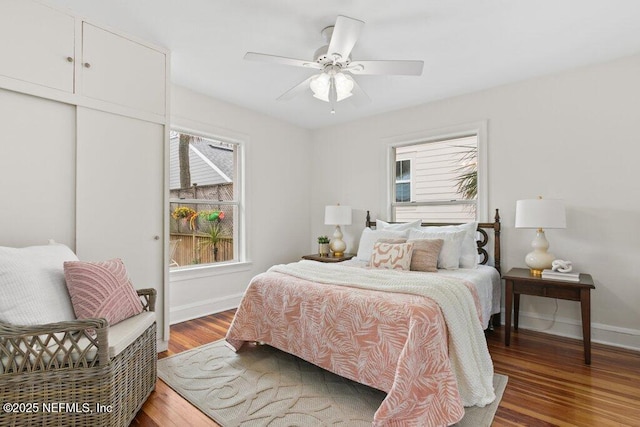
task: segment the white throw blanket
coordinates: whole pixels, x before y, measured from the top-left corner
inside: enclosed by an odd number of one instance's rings
[[[453,372],[456,378],[463,406],[484,406],[492,402],[495,398],[493,386],[493,367],[481,325],[471,292],[461,280],[440,275],[388,270],[366,269],[304,260],[296,263],[272,266],[269,271],[282,273],[316,282],[354,287],[373,290],[411,294],[423,296],[433,299],[442,310],[449,333],[449,355]]]

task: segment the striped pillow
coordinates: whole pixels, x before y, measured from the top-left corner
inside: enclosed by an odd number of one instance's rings
[[[411,261],[413,249],[413,244],[411,243],[396,244],[375,242],[370,262],[371,268],[404,270],[410,270]]]
[[[142,312],[143,308],[142,304],[128,277],[124,264],[120,258],[101,262],[91,262],[73,261],[64,263],[64,272],[67,286],[77,319],[96,318],[106,318],[110,326]]]

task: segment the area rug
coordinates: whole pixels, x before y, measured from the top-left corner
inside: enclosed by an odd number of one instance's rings
[[[158,376],[173,389],[223,427],[278,426],[370,426],[375,412],[385,397],[385,393],[338,376],[289,354],[268,346],[245,346],[241,352],[235,353],[221,340],[158,361]],[[494,382],[497,398],[492,404],[482,408],[465,408],[465,416],[456,426],[475,427],[490,426],[507,383],[507,376],[495,375]]]

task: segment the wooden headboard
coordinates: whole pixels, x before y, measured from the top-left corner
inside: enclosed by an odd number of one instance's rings
[[[501,273],[500,250],[500,236],[501,228],[499,210],[496,208],[495,213],[494,222],[478,223],[478,227],[477,231],[480,233],[481,239],[477,240],[478,250],[478,254],[482,256],[482,258],[478,264],[487,264],[489,260],[489,253],[485,248],[489,242],[489,236],[487,230],[489,229],[493,230],[494,238],[494,251],[493,249],[494,266],[499,273]],[[461,225],[458,223],[422,223],[422,226],[434,226],[457,225]],[[376,225],[376,221],[371,221],[370,212],[367,210],[366,221],[366,227],[371,227]]]

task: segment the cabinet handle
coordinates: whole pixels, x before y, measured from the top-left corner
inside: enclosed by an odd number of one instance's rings
[[[160,236],[156,235],[154,236],[154,240],[160,240]]]
[[[66,58],[67,62],[71,62],[69,63],[73,62],[73,58],[69,56]]]
[[[90,68],[91,66],[91,64],[87,62],[83,64],[85,68]]]

